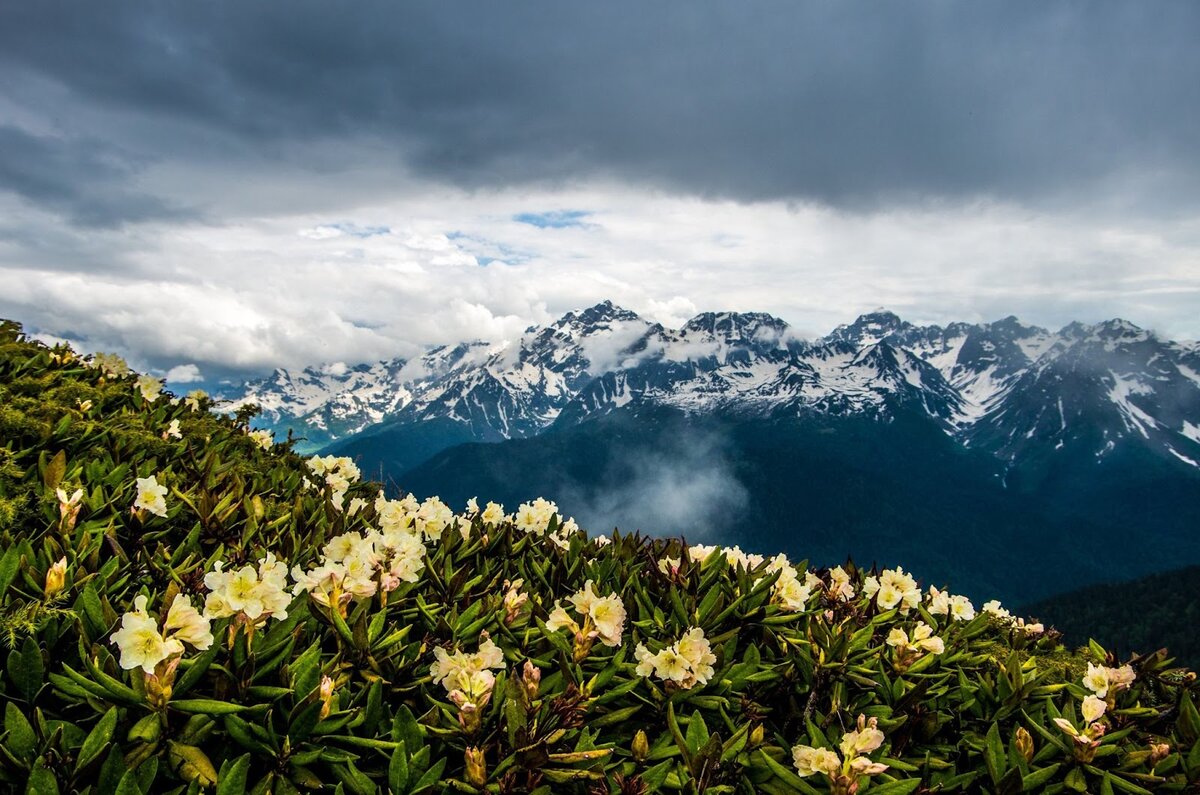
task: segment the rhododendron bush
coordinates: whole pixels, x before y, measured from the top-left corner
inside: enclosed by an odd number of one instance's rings
[[[111,354],[87,356],[25,340],[14,323],[0,329],[0,621],[4,723],[0,741],[0,781],[9,789],[39,793],[268,792],[890,793],[973,791],[1162,792],[1200,787],[1198,685],[1163,652],[1118,661],[1097,645],[1068,652],[1052,629],[919,580],[901,568],[812,567],[802,560],[621,533],[590,537],[546,498],[507,508],[491,501],[451,507],[434,497],[384,493],[344,457],[297,457],[289,442],[248,428],[251,411],[222,417],[202,392],[179,399]]]

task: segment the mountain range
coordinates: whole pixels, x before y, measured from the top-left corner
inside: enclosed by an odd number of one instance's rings
[[[549,493],[593,529],[613,525],[784,548],[828,564],[849,553],[979,582],[981,587],[1026,602],[1088,583],[1129,577],[1200,558],[1200,346],[1164,339],[1125,320],[1071,324],[1054,332],[1009,318],[982,324],[914,325],[885,310],[867,314],[819,339],[802,339],[781,319],[762,313],[703,313],[672,330],[606,301],[500,343],[471,342],[432,349],[419,358],[350,366],[339,364],[276,373],[226,393],[233,407],[253,402],[264,408],[259,423],[303,438],[298,448],[354,455],[365,472],[415,491],[464,499],[477,492],[518,500]],[[1030,561],[1030,543],[1059,554],[1053,567]]]

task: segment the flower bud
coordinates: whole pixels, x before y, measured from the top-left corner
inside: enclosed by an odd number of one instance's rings
[[[44,588],[44,596],[48,599],[62,591],[65,585],[65,579],[67,563],[66,557],[63,558],[51,565],[46,574]]]
[[[1156,764],[1170,754],[1170,745],[1165,742],[1161,743],[1153,743],[1150,747],[1151,753],[1150,758],[1150,762],[1152,766]]]
[[[1027,762],[1032,760],[1035,752],[1033,740],[1031,734],[1023,727],[1018,727],[1015,733],[1015,745],[1017,751]]]
[[[638,730],[632,742],[631,750],[633,758],[639,762],[643,761],[649,756],[649,747],[648,736],[644,730]]]
[[[762,744],[764,737],[764,731],[763,727],[760,723],[752,729],[749,736],[749,745],[752,747],[756,747]]]
[[[475,704],[467,702],[460,705],[460,710],[458,716],[460,725],[466,734],[473,735],[479,730],[481,723],[481,716],[478,708]]]
[[[331,713],[334,688],[334,683],[331,677],[326,675],[322,677],[319,690],[319,696],[322,706],[319,717],[322,721]]]
[[[486,762],[483,750],[477,747],[468,747],[465,752],[465,759],[467,779],[470,784],[476,787],[482,787],[486,785],[487,779],[487,773]]]
[[[531,662],[527,660],[524,665],[522,677],[522,681],[527,698],[532,701],[537,697],[540,685],[541,673],[540,669]]]

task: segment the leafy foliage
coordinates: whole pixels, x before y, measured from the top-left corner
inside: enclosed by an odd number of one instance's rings
[[[22,337],[18,326],[6,322],[0,334],[0,619],[14,640],[3,652],[4,733],[0,736],[0,782],[35,793],[257,792],[737,792],[1094,791],[1184,791],[1200,784],[1200,724],[1195,677],[1157,655],[1132,658],[1133,685],[1110,693],[1099,736],[1077,741],[1056,720],[1080,729],[1088,661],[1112,667],[1117,661],[1095,644],[1080,655],[1064,651],[1054,632],[1031,633],[988,612],[959,621],[920,605],[884,609],[886,581],[874,599],[863,595],[868,573],[847,564],[840,596],[831,571],[792,583],[791,606],[777,599],[786,571],[715,550],[699,556],[678,540],[615,534],[610,544],[564,531],[556,516],[542,534],[509,519],[486,523],[480,513],[458,518],[427,544],[418,580],[338,606],[301,590],[282,619],[256,625],[225,617],[212,622],[212,645],[183,653],[169,680],[121,666],[111,640],[140,595],[163,617],[177,594],[205,598],[207,572],[262,560],[268,552],[305,570],[316,565],[331,538],[377,526],[376,485],[349,484],[344,497],[364,500],[359,511],[339,510],[327,489],[305,487],[312,470],[285,445],[261,445],[246,432],[247,413],[231,419],[162,398],[150,400],[130,375],[112,375]],[[497,675],[473,714],[434,680],[435,649],[470,652],[498,646]],[[572,641],[554,607],[590,582],[598,594],[618,594],[628,619],[595,618],[619,644]],[[692,628],[700,628],[712,649],[712,672],[691,686],[643,671],[640,647],[679,649]],[[874,771],[835,780],[793,766],[792,747],[802,745],[817,762],[878,731],[881,744],[867,743]],[[136,509],[138,477],[167,486],[164,515]],[[529,601],[510,598],[518,579]],[[897,628],[914,645],[896,646]],[[922,625],[945,644],[936,650]]]

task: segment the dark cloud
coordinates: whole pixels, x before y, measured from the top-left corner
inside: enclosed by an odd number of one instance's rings
[[[367,137],[394,150],[397,163],[421,176],[474,188],[600,177],[722,198],[815,200],[853,209],[937,198],[988,196],[1020,202],[1080,203],[1107,197],[1134,208],[1193,207],[1200,196],[1200,5],[1088,3],[755,3],[322,3],[7,3],[0,12],[0,97],[51,120],[69,135],[66,140],[8,129],[0,151],[0,179],[9,189],[91,224],[170,211],[129,187],[102,203],[99,194],[129,181],[131,169],[79,149],[85,138],[167,163],[248,154],[315,170],[357,167],[354,142]],[[67,92],[43,108],[27,80],[47,81]]]
[[[154,196],[127,187],[136,170],[130,162],[111,147],[97,140],[36,136],[14,127],[0,125],[0,186],[33,203],[59,212],[81,227],[110,226],[127,221],[179,219],[190,215],[182,209]]]

